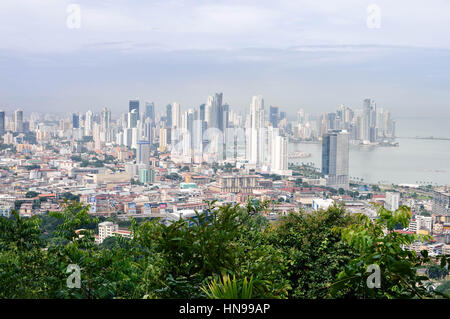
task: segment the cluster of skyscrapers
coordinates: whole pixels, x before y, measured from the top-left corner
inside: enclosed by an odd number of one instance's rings
[[[146,102],[144,111],[140,110],[140,100],[130,100],[128,112],[121,115],[119,119],[112,123],[110,110],[104,107],[100,113],[88,111],[84,114],[72,114],[72,123],[74,138],[80,140],[91,135],[97,149],[105,143],[127,147],[136,150],[136,163],[146,163],[152,151],[169,152],[172,160],[179,163],[226,162],[232,162],[252,167],[256,170],[281,174],[289,174],[287,160],[287,152],[288,138],[280,133],[278,126],[280,119],[277,107],[270,107],[270,115],[268,121],[265,116],[264,99],[260,96],[253,96],[248,113],[245,118],[242,114],[231,111],[229,104],[223,103],[223,93],[216,93],[207,97],[206,102],[197,108],[192,108],[182,111],[180,103],[176,102],[167,105],[164,112],[156,114],[154,103]],[[281,118],[286,118],[284,113]]]
[[[344,105],[339,106],[335,112],[325,113],[315,118],[301,109],[298,113],[298,119],[292,130],[294,137],[305,140],[317,140],[329,130],[346,130],[349,134],[350,141],[354,144],[374,144],[385,141],[390,141],[395,138],[395,122],[392,118],[389,110],[377,106],[374,100],[368,98],[363,101],[362,108],[354,110]]]
[[[4,134],[7,130],[19,133],[21,133],[25,132],[29,130],[29,124],[28,122],[24,122],[23,117],[23,111],[19,109],[15,111],[14,110],[12,121],[9,122],[11,123],[7,123],[7,119],[6,116],[5,111],[0,110],[0,136]]]
[[[169,153],[171,160],[177,163],[231,163],[239,168],[244,166],[259,172],[283,175],[290,175],[288,168],[288,143],[290,139],[313,140],[322,141],[322,173],[330,187],[348,189],[349,180],[348,165],[349,143],[373,143],[395,137],[395,123],[391,118],[389,110],[378,108],[372,99],[364,99],[362,109],[354,110],[342,105],[334,113],[327,113],[314,117],[300,109],[297,120],[293,122],[288,121],[285,112],[281,112],[277,106],[269,106],[267,115],[263,96],[253,96],[246,114],[235,112],[224,102],[222,92],[207,97],[205,103],[196,108],[182,109],[180,103],[176,102],[169,104],[160,112],[156,112],[154,102],[145,102],[144,109],[138,99],[129,101],[128,110],[117,119],[112,120],[111,111],[105,107],[97,113],[90,110],[83,114],[72,113],[70,136],[77,140],[93,141],[95,149],[101,149],[104,145],[125,147],[135,152],[136,164],[147,165],[153,151]],[[23,111],[16,110],[9,128],[22,133],[30,123],[23,121]],[[0,111],[0,134],[6,132],[5,112]],[[37,128],[38,140],[45,137],[45,128]],[[66,122],[62,119],[61,124],[66,129]]]
[[[94,149],[101,149],[105,146],[119,146],[134,152],[136,166],[143,168],[147,166],[153,152],[167,153],[174,163],[230,163],[238,168],[245,167],[263,173],[271,173],[290,176],[291,172],[288,168],[288,144],[290,140],[307,140],[322,142],[322,175],[329,187],[349,189],[349,144],[374,144],[395,138],[395,123],[392,119],[389,110],[377,107],[375,102],[369,98],[363,100],[362,108],[354,110],[341,104],[335,112],[314,116],[300,109],[296,120],[288,121],[286,113],[281,111],[278,106],[269,105],[267,114],[263,96],[253,96],[247,112],[234,112],[227,103],[223,103],[223,93],[216,93],[207,97],[205,103],[196,108],[182,109],[180,103],[174,101],[156,113],[154,102],[145,102],[144,108],[138,99],[130,100],[127,111],[113,120],[110,109],[105,107],[99,112],[72,113],[71,124],[61,118],[58,133],[77,141],[93,142]],[[0,111],[0,135],[6,145],[18,141],[31,129],[36,132],[37,141],[47,141],[55,132],[40,119],[41,115],[32,113],[29,121],[24,121],[22,110],[15,110],[11,117],[7,117],[4,111]]]
[[[348,189],[349,181],[349,143],[369,144],[395,137],[395,123],[391,118],[389,110],[377,107],[375,102],[368,98],[363,101],[363,107],[354,111],[350,108],[342,105],[334,112],[314,117],[302,109],[298,113],[297,122],[288,122],[285,111],[281,113],[278,106],[269,106],[269,114],[266,116],[263,96],[253,96],[249,108],[249,112],[245,115],[233,112],[228,104],[223,103],[223,93],[217,93],[207,97],[205,104],[182,111],[180,103],[176,102],[167,105],[162,113],[156,114],[154,103],[145,102],[145,110],[140,110],[140,100],[130,100],[128,111],[121,116],[115,125],[111,125],[111,112],[105,107],[100,114],[95,114],[90,111],[83,115],[73,114],[73,128],[78,131],[80,140],[83,136],[92,136],[96,146],[100,147],[102,142],[125,146],[136,151],[136,164],[146,164],[152,151],[169,152],[172,160],[177,163],[232,162],[239,166],[251,167],[256,171],[274,173],[282,175],[290,175],[288,168],[288,143],[290,138],[296,138],[322,141],[322,173],[330,187]],[[83,122],[82,130],[79,122]]]

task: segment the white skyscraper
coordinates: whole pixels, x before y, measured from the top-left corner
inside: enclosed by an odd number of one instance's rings
[[[208,125],[209,128],[211,125],[211,120],[212,114],[211,116],[212,110],[212,109],[214,102],[214,96],[208,96],[207,101],[205,105],[205,121]]]
[[[264,127],[264,122],[265,118],[264,113],[264,101],[263,97],[260,95],[258,96],[254,96],[252,97],[252,101],[250,107],[250,115],[251,127],[256,128],[260,128]]]
[[[84,131],[84,135],[87,136],[92,136],[93,120],[92,116],[93,116],[92,110],[91,112],[90,110],[86,112],[85,116]]]
[[[246,132],[247,138],[247,158],[250,164],[253,164],[257,166],[261,166],[264,165],[265,157],[264,153],[265,149],[265,140],[264,113],[264,101],[262,96],[253,96],[250,106],[249,123],[250,127],[247,127],[248,132]]]
[[[128,116],[127,121],[128,119],[127,127],[130,128],[135,128],[137,127],[137,123],[139,118],[138,117],[138,112],[136,109],[132,109],[128,114]]]
[[[172,104],[172,128],[176,128],[180,129],[181,127],[181,115],[180,104],[176,102],[175,102],[173,103]]]
[[[396,192],[386,192],[385,204],[384,206],[387,210],[394,211],[398,209],[399,208],[399,204],[400,194]]]
[[[137,143],[140,138],[140,130],[136,127],[132,128],[131,129],[131,133],[132,137],[131,148],[136,149],[137,147]]]
[[[290,175],[290,171],[288,171],[288,156],[287,152],[288,142],[286,137],[279,136],[275,136],[273,139],[272,149],[271,164],[271,172],[282,175]]]
[[[132,129],[130,128],[125,128],[123,134],[123,144],[128,147],[131,147],[132,145]]]
[[[279,129],[269,126],[266,131],[267,131],[266,150],[266,163],[270,168],[270,172],[275,174],[291,176],[292,172],[288,168],[288,139],[285,137],[279,135]]]
[[[100,129],[100,125],[97,124],[99,123],[94,122],[93,125],[92,135],[93,137],[95,148],[96,149],[101,149],[101,140],[100,135],[101,131]]]

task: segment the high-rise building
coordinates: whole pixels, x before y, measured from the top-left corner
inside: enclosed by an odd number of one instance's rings
[[[269,121],[273,128],[274,126],[274,128],[278,127],[279,117],[279,107],[275,106],[270,106],[269,113]]]
[[[136,157],[136,163],[139,164],[147,164],[149,163],[150,155],[150,142],[148,141],[143,141],[141,140],[137,142]]]
[[[199,108],[199,117],[198,119],[202,121],[205,121],[205,109],[206,105],[205,104],[201,104]]]
[[[169,142],[171,138],[170,133],[170,128],[162,128],[160,129],[159,140],[159,149],[157,149],[161,152],[165,152],[167,150]]]
[[[87,136],[92,136],[93,122],[93,114],[91,110],[87,111],[85,115],[84,128],[84,135]]]
[[[181,113],[180,104],[176,102],[172,103],[172,127],[173,129],[177,128],[180,129],[181,127]]]
[[[4,111],[0,111],[0,135],[3,135],[5,132],[5,113]]]
[[[139,118],[139,117],[138,113],[136,109],[132,109],[128,114],[128,128],[136,128],[137,126],[137,122]]]
[[[154,123],[155,121],[155,107],[153,102],[149,103],[150,102],[146,102],[146,104],[144,116],[144,122],[146,118],[150,118]]]
[[[349,133],[345,130],[331,130],[322,136],[322,175],[327,179],[327,185],[336,189],[342,188],[346,190],[349,188]]]
[[[172,126],[172,105],[170,104],[169,103],[166,107],[166,126],[167,128],[171,128]]]
[[[153,143],[153,131],[154,125],[151,119],[152,118],[147,117],[145,120],[144,125],[144,136],[145,140],[150,142],[150,145],[154,144]]]
[[[128,146],[126,147],[131,147],[132,145],[132,137],[133,139],[132,132],[132,128],[125,128],[123,132],[123,145]]]
[[[100,124],[100,128],[102,132],[104,132],[108,129],[110,128],[111,115],[111,111],[107,108],[106,107],[102,109],[101,113]]]
[[[285,175],[289,175],[292,173],[288,169],[288,139],[285,137],[277,135],[272,136],[271,151],[271,171],[276,174]]]
[[[264,112],[264,99],[260,96],[253,96],[252,101],[250,105],[249,124],[247,136],[247,156],[249,163],[258,166],[263,166],[265,159],[265,141]]]
[[[376,141],[377,129],[376,131],[377,123],[377,113],[375,101],[371,100],[370,98],[366,98],[363,102],[363,116],[362,120],[363,132],[362,136],[363,141],[374,142]]]
[[[229,117],[229,112],[230,108],[228,104],[224,104],[220,106],[219,106],[218,110],[217,115],[218,128],[223,132],[225,132],[226,128],[228,127]]]
[[[22,132],[24,131],[23,126],[23,111],[18,109],[14,113],[14,131],[17,132]]]
[[[139,100],[130,100],[129,103],[129,112],[132,112],[132,110],[136,110],[138,117],[139,119]]]
[[[399,205],[400,193],[394,192],[386,192],[385,203],[384,207],[388,210],[393,211],[397,210],[399,207]]]
[[[153,183],[155,180],[154,175],[155,177],[155,174],[153,170],[148,168],[140,168],[139,171],[139,180],[140,182],[145,184],[149,183]]]
[[[208,96],[206,105],[205,106],[205,120],[208,124],[208,128],[218,128],[223,130],[224,122],[224,111],[222,103],[223,99],[223,93],[215,93],[215,95]]]
[[[73,113],[72,116],[72,126],[75,130],[76,129],[80,127],[79,124],[79,114],[75,113]]]
[[[135,128],[131,128],[132,132],[132,139],[131,148],[136,149],[137,149],[137,144],[140,139],[141,134],[140,133],[140,129],[137,127],[133,127]]]

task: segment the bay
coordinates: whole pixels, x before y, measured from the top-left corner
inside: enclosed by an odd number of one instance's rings
[[[364,181],[371,183],[400,184],[404,183],[413,184],[450,185],[450,140],[432,140],[403,138],[416,136],[425,137],[432,136],[450,138],[450,132],[449,119],[432,119],[402,118],[397,120],[397,136],[403,136],[397,139],[399,147],[361,146],[351,146],[349,157],[349,171],[350,177],[363,178]],[[288,152],[301,151],[311,153],[311,157],[297,160],[289,159],[289,162],[302,163],[313,163],[316,167],[321,168],[321,144],[298,143],[298,144],[290,143]]]

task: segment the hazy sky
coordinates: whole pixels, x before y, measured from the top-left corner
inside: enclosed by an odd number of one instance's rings
[[[450,0],[322,1],[318,0],[192,1],[85,0],[75,1],[53,0],[0,0],[0,108],[9,111],[22,107],[26,114],[35,111],[67,112],[93,110],[108,106],[116,114],[127,110],[129,99],[138,98],[142,101],[154,101],[158,110],[173,101],[181,102],[182,108],[197,107],[213,92],[224,92],[224,100],[235,109],[247,109],[252,95],[262,94],[267,105],[277,105],[292,115],[301,107],[310,112],[332,111],[341,103],[359,109],[365,96],[374,98],[378,106],[390,108],[394,116],[450,116]],[[68,27],[68,4],[78,4],[81,10],[81,27],[73,29]],[[368,28],[367,19],[375,13],[367,7],[375,3],[380,9],[380,28]]]

